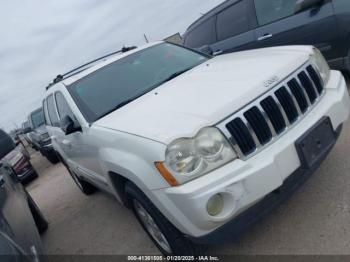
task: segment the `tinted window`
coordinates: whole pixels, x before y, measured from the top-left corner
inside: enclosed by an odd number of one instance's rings
[[[193,48],[196,48],[211,44],[215,42],[216,42],[215,29],[215,17],[212,17],[193,29],[193,30],[189,31],[185,37],[185,46]]]
[[[0,130],[0,160],[4,157],[14,149],[15,149],[15,144],[14,142],[9,135],[2,130]]]
[[[197,53],[172,44],[164,43],[141,50],[129,55],[114,62],[89,75],[68,87],[68,89],[80,110],[89,122],[93,122],[107,114],[126,104],[168,81],[177,74],[180,74],[208,60],[208,58]]]
[[[249,25],[248,10],[247,1],[243,0],[245,1],[240,1],[226,9],[217,15],[217,32],[218,40],[223,40],[236,35],[249,31],[250,27]]]
[[[44,125],[45,122],[43,113],[42,108],[41,108],[37,110],[32,113],[31,114],[31,118],[32,128],[35,129],[43,125]]]
[[[71,119],[74,119],[74,115],[69,106],[67,102],[62,93],[58,92],[55,95],[57,108],[60,119],[61,119],[65,116],[67,116],[67,115],[71,117]]]
[[[59,121],[56,112],[54,101],[53,95],[50,95],[47,99],[47,108],[50,121],[52,125],[58,127],[59,125]]]
[[[255,2],[257,16],[259,25],[264,25],[281,19],[290,16],[294,14],[295,5],[297,1],[298,0],[254,0]]]

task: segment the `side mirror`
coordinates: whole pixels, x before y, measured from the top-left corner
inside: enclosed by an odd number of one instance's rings
[[[294,14],[296,14],[304,11],[314,6],[319,5],[325,0],[298,0],[295,5]]]
[[[213,51],[209,45],[205,45],[203,46],[195,49],[198,51],[207,55],[212,55],[213,53]]]
[[[68,135],[82,130],[80,125],[76,124],[72,119],[70,116],[66,115],[61,119],[60,124],[61,128],[65,134],[66,135]]]

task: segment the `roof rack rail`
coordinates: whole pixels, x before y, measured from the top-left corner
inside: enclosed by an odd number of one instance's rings
[[[88,66],[91,65],[99,61],[116,54],[120,53],[124,53],[132,50],[137,48],[136,46],[133,46],[129,47],[123,47],[122,49],[108,54],[93,60],[78,67],[71,70],[66,73],[57,75],[53,82],[49,84],[46,88],[47,91],[51,86],[52,86],[57,83],[58,83],[67,78],[74,75],[79,73],[91,67],[92,66]]]

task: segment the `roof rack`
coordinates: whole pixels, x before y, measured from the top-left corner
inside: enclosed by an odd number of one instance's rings
[[[64,74],[57,75],[57,76],[53,81],[53,82],[49,84],[46,88],[47,91],[51,86],[52,86],[55,84],[60,82],[65,79],[81,72],[93,66],[93,64],[99,61],[116,54],[120,53],[124,53],[132,50],[137,48],[136,46],[132,46],[130,47],[124,47],[120,50],[110,53],[99,58],[95,59],[76,68],[75,68]]]

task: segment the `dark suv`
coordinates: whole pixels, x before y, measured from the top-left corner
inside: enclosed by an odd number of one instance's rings
[[[31,140],[33,144],[34,148],[35,148],[40,151],[41,154],[47,158],[50,162],[54,164],[58,162],[59,160],[54,149],[53,148],[50,137],[45,125],[44,115],[43,113],[42,106],[34,111],[29,115],[28,120],[30,124],[31,130]]]
[[[48,223],[39,208],[30,195],[19,182],[14,170],[6,163],[0,163],[0,262],[14,261],[19,262],[24,261],[41,261],[39,256],[43,254],[42,246],[39,233],[43,233],[48,227]]]
[[[350,70],[350,0],[228,0],[207,13],[189,27],[183,37],[183,43],[186,47],[195,48],[205,48],[211,50],[213,54],[217,54],[265,47],[285,45],[314,45],[320,50],[334,69],[345,70]]]

